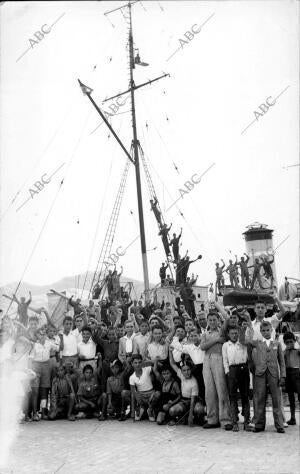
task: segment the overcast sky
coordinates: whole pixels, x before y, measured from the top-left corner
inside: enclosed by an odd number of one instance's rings
[[[214,262],[246,251],[242,233],[250,223],[259,221],[274,229],[274,248],[289,235],[276,254],[277,275],[281,281],[285,275],[299,279],[299,167],[283,168],[299,162],[299,92],[298,71],[299,25],[299,3],[291,1],[196,2],[145,2],[133,6],[133,29],[135,45],[147,67],[136,67],[134,72],[136,85],[168,72],[170,76],[136,91],[136,109],[139,139],[146,154],[154,185],[167,223],[172,223],[175,233],[183,227],[181,254],[188,249],[191,257],[202,254],[204,258],[191,268],[199,277],[199,283],[207,284],[214,279]],[[78,86],[77,77],[94,90],[92,95],[99,106],[104,99],[128,88],[127,24],[119,10],[106,17],[104,13],[123,4],[119,2],[4,2],[1,6],[1,208],[1,285],[22,279],[35,284],[49,284],[63,277],[94,269],[98,258],[126,160],[124,153],[103,124],[92,134],[101,120]],[[131,164],[113,248],[128,246],[139,233],[134,169]],[[146,182],[143,177],[143,196],[150,282],[158,282],[158,270],[164,256],[156,222],[151,212]],[[138,238],[120,260],[126,276],[142,280],[140,245]],[[121,113],[110,120],[129,150],[132,137],[130,113]],[[192,175],[200,175],[212,165],[199,184],[168,210]],[[51,180],[39,193],[29,195],[36,181],[45,180],[55,172]],[[272,104],[264,114],[258,107],[268,99]],[[118,111],[129,112],[129,100]],[[183,35],[192,29],[200,33]],[[110,110],[108,101],[102,109]]]

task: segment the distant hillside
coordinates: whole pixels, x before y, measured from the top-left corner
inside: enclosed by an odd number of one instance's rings
[[[82,290],[85,282],[85,289],[81,298],[84,300],[88,298],[88,294],[93,278],[93,272],[88,272],[87,277],[85,273],[78,275],[65,277],[58,281],[47,285],[34,285],[26,282],[22,282],[17,293],[17,297],[24,296],[28,298],[30,290],[33,298],[32,307],[38,307],[47,305],[47,293],[51,288],[61,292],[66,291],[67,296],[81,297]],[[10,301],[3,297],[3,293],[11,297],[17,286],[17,282],[13,282],[0,288],[0,292],[1,296],[0,301],[1,309],[6,309]],[[138,299],[143,291],[144,287],[143,282],[130,278],[123,276],[125,277],[121,277],[121,286],[127,282],[132,282],[134,287],[131,295],[132,299]],[[11,308],[12,313],[16,307],[14,303]]]

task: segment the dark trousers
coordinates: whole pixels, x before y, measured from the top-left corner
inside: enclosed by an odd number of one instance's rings
[[[279,381],[278,377],[272,376],[268,369],[264,374],[260,375],[255,375],[254,392],[253,396],[255,401],[254,405],[255,427],[261,429],[265,429],[266,419],[266,409],[267,389],[268,385],[270,390],[272,401],[272,405],[274,422],[276,429],[283,428],[283,418],[281,408],[281,399],[280,394]]]
[[[249,376],[249,370],[247,364],[240,364],[236,365],[231,365],[229,368],[228,379],[228,387],[230,403],[231,416],[233,424],[238,422],[238,391],[239,391],[241,398],[244,420],[245,423],[249,423],[250,417],[249,390],[250,377]]]
[[[300,404],[300,370],[296,368],[287,368],[286,371],[286,390],[288,394],[289,402],[290,406],[291,418],[295,418],[295,398],[294,394],[297,393]]]
[[[192,373],[193,375],[196,379],[198,384],[199,390],[199,395],[201,399],[202,403],[206,404],[205,403],[205,388],[203,376],[203,364],[198,364],[193,366]]]
[[[102,392],[106,392],[107,386],[107,380],[112,374],[110,367],[110,362],[106,360],[103,360],[102,366],[101,377],[101,388]]]

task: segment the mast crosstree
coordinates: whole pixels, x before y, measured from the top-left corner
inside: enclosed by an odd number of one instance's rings
[[[137,135],[136,121],[135,100],[134,94],[135,90],[169,75],[170,74],[165,74],[159,77],[139,85],[135,85],[133,74],[133,69],[135,68],[135,64],[146,65],[146,63],[142,63],[140,61],[135,61],[134,54],[134,45],[132,29],[132,21],[131,8],[133,4],[138,2],[130,2],[126,5],[115,9],[105,14],[106,15],[120,9],[124,17],[123,9],[127,7],[129,15],[129,61],[130,79],[129,88],[126,92],[130,91],[131,99],[131,107],[133,138],[131,146],[133,152],[133,159],[111,125],[110,125],[105,116],[99,107],[91,97],[92,89],[85,85],[78,79],[82,91],[89,99],[117,141],[125,153],[127,157],[135,166],[136,182],[139,220],[141,249],[142,257],[144,282],[145,298],[147,301],[149,298],[149,281],[147,255],[144,221],[142,196],[139,160],[139,141]],[[115,98],[125,93],[123,92],[113,97]],[[108,245],[107,243],[102,247],[104,248]],[[102,257],[100,255],[98,263]]]

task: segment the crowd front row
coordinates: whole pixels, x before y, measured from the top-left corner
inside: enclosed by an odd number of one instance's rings
[[[264,432],[266,424],[266,403],[268,392],[271,394],[274,422],[277,433],[284,433],[286,426],[296,424],[295,407],[295,392],[300,402],[300,350],[295,347],[296,339],[293,333],[287,331],[283,336],[283,342],[277,339],[275,330],[282,316],[282,311],[265,319],[266,305],[259,300],[255,306],[255,318],[252,322],[248,311],[236,312],[229,315],[223,307],[216,303],[216,309],[210,311],[202,324],[196,319],[175,315],[166,320],[154,315],[137,323],[134,316],[117,327],[109,327],[91,317],[88,321],[84,321],[82,315],[64,317],[62,332],[58,332],[48,317],[48,327],[38,327],[37,318],[30,318],[26,329],[8,319],[2,319],[0,357],[1,377],[6,377],[14,371],[22,373],[23,405],[24,420],[38,421],[42,419],[53,420],[64,417],[71,421],[81,417],[98,417],[101,422],[110,417],[123,421],[131,417],[135,422],[145,418],[158,424],[196,424],[206,429],[223,427],[226,431],[239,431],[239,396],[241,400],[244,431]],[[284,385],[289,397],[291,417],[287,424],[284,417],[282,391]],[[253,391],[253,419],[250,414],[250,395]]]

